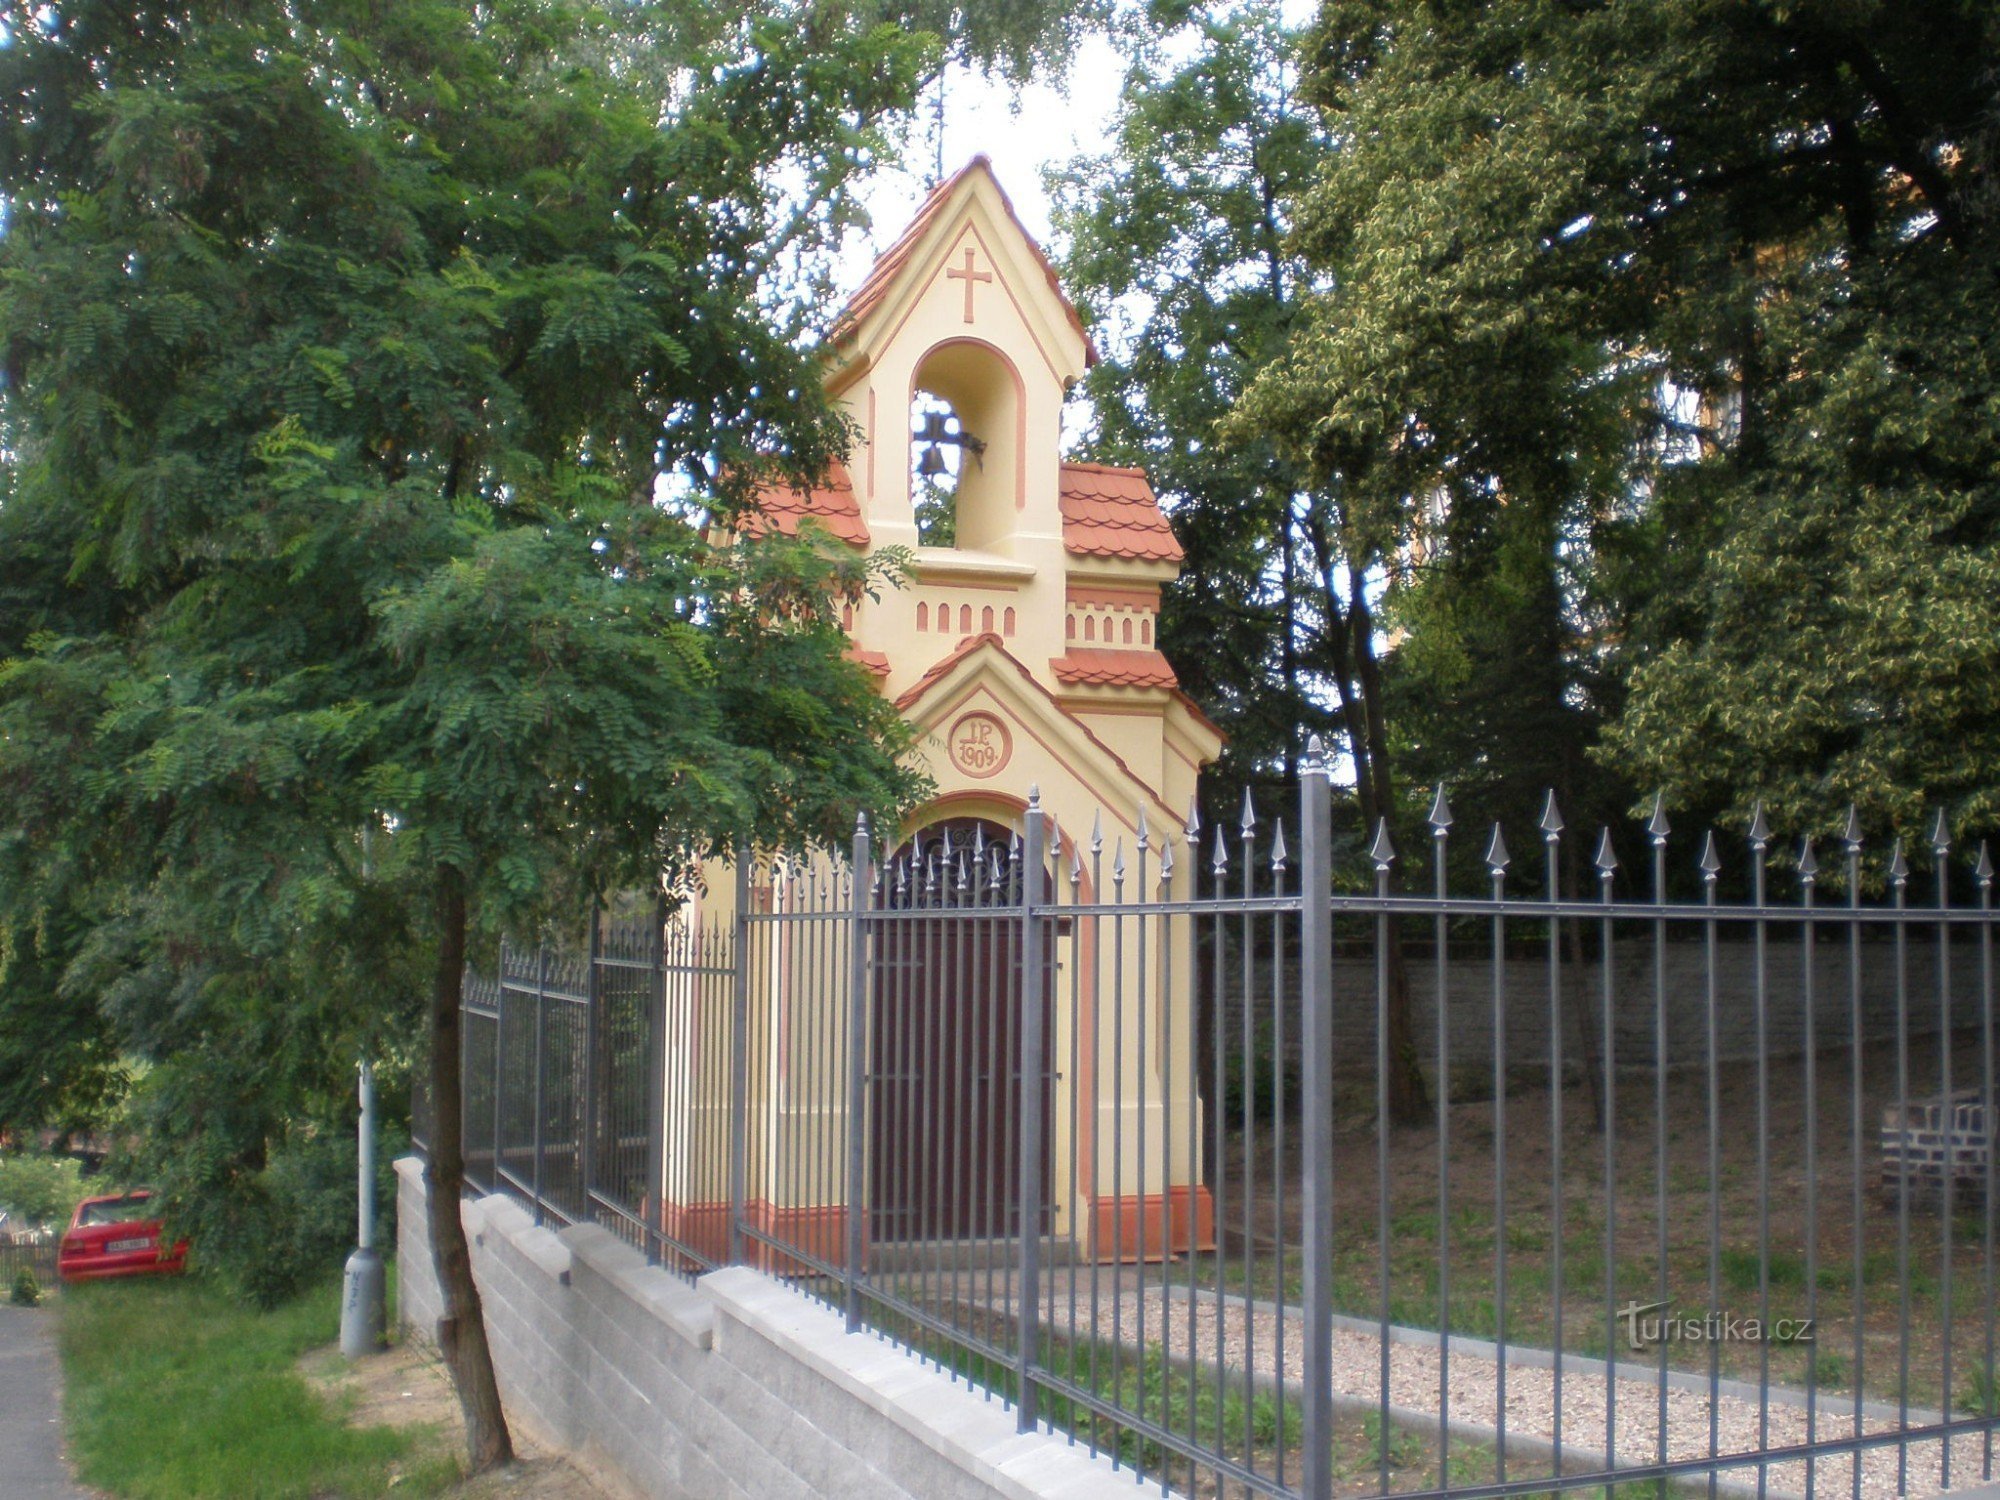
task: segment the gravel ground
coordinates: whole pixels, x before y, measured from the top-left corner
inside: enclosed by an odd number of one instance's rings
[[[1800,1406],[1772,1404],[1767,1408],[1723,1394],[1715,1408],[1716,1450],[1725,1454],[1791,1446],[1808,1440],[1808,1413]],[[1189,1343],[1189,1304],[1151,1287],[1141,1303],[1128,1292],[1117,1310],[1102,1302],[1097,1333],[1186,1357]],[[1944,1488],[1940,1475],[1941,1441],[1909,1445],[1906,1482],[1899,1482],[1899,1451],[1893,1446],[1868,1450],[1862,1457],[1861,1494],[1874,1500],[1935,1495]],[[1229,1368],[1275,1371],[1279,1313],[1225,1300],[1220,1311],[1219,1354]],[[1621,1461],[1654,1462],[1659,1438],[1658,1388],[1653,1382],[1621,1378],[1614,1381],[1618,1456]],[[1507,1432],[1550,1440],[1555,1436],[1554,1371],[1510,1362],[1506,1369]],[[1498,1367],[1496,1360],[1454,1347],[1450,1361],[1450,1403],[1452,1420],[1494,1426]],[[1563,1443],[1603,1451],[1607,1386],[1604,1376],[1564,1370],[1561,1397]],[[1434,1414],[1439,1406],[1439,1351],[1433,1346],[1390,1343],[1389,1399],[1392,1405]],[[1380,1400],[1380,1345],[1374,1335],[1334,1329],[1334,1385],[1337,1394],[1373,1403]],[[1669,1460],[1706,1456],[1710,1450],[1710,1403],[1706,1393],[1667,1388],[1666,1433]],[[1213,1300],[1195,1303],[1194,1356],[1211,1366],[1218,1353],[1218,1310]],[[1822,1495],[1852,1494],[1852,1456],[1834,1455],[1816,1461],[1815,1489]],[[1957,1486],[1977,1481],[1982,1459],[1982,1440],[1971,1434],[1954,1441],[1952,1479]],[[1303,1377],[1303,1319],[1285,1314],[1283,1379],[1293,1386]],[[1773,1492],[1805,1494],[1804,1462],[1771,1464],[1767,1484]],[[1823,1403],[1818,1427],[1821,1438],[1850,1434],[1852,1415],[1828,1416]],[[1866,1432],[1894,1431],[1894,1419],[1863,1418]],[[1740,1467],[1725,1476],[1754,1485],[1757,1470]],[[1767,1441],[1760,1436],[1760,1418],[1769,1422]]]

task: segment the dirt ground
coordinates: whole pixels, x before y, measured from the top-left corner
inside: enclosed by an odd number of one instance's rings
[[[429,1425],[437,1430],[441,1444],[462,1445],[463,1424],[451,1382],[436,1354],[420,1344],[402,1340],[381,1353],[351,1363],[332,1348],[313,1351],[300,1364],[307,1381],[345,1408],[349,1423],[358,1427]],[[598,1484],[562,1456],[540,1448],[517,1432],[515,1438],[519,1461],[507,1470],[461,1483],[446,1492],[448,1500],[620,1500],[621,1492]]]

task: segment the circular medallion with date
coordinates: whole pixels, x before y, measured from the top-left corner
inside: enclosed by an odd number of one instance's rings
[[[963,716],[954,723],[947,737],[947,749],[952,764],[965,775],[982,779],[995,775],[1006,766],[1011,756],[1011,737],[1003,722],[990,713],[974,712]]]

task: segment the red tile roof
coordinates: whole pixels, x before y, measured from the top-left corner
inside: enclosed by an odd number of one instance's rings
[[[1079,462],[1066,462],[1061,465],[1059,495],[1065,549],[1073,554],[1141,561],[1181,562],[1184,554],[1142,470]]]
[[[762,529],[761,523],[772,525],[784,535],[796,534],[801,519],[809,515],[837,540],[865,549],[872,541],[845,467],[836,460],[829,468],[825,482],[804,493],[787,484],[775,483],[758,490],[755,501],[756,510],[747,518],[746,528],[756,535]]]
[[[876,676],[885,678],[890,674],[891,664],[886,653],[862,649],[856,646],[850,646],[842,653],[846,658],[859,664]]]
[[[1178,680],[1167,658],[1156,650],[1087,648],[1073,648],[1064,655],[1051,659],[1051,668],[1058,681],[1071,685],[1164,688],[1177,688]]]
[[[1030,249],[1075,331],[1086,345],[1086,367],[1098,365],[1100,356],[1075,309],[1062,288],[1054,266],[1025,227],[993,173],[989,158],[984,153],[975,156],[966,166],[932,190],[902,234],[879,258],[837,318],[831,335],[835,342],[844,342],[855,333],[860,323],[885,299],[892,284],[910,260],[920,240],[939,217],[961,183],[976,171],[990,179],[1012,224]]]

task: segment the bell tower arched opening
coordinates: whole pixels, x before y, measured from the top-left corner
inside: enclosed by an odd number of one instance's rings
[[[991,345],[978,339],[951,339],[933,347],[918,364],[912,379],[910,465],[912,503],[923,545],[951,545],[963,550],[993,550],[1016,529],[1024,475],[1021,450],[1026,401],[1020,376],[1010,361]]]

